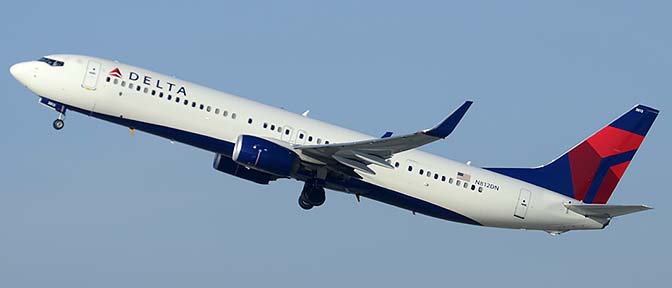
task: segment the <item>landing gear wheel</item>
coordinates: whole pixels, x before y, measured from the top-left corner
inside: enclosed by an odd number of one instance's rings
[[[308,203],[316,207],[320,206],[325,203],[326,199],[325,190],[322,185],[324,183],[319,183],[315,180],[308,180],[304,185],[300,198],[303,202]]]
[[[316,207],[320,206],[325,203],[326,199],[326,194],[324,188],[320,187],[316,187],[308,196],[308,201],[309,199],[310,203]]]
[[[303,197],[299,197],[298,202],[300,207],[305,210],[309,210],[313,208],[314,205],[304,200]]]
[[[60,129],[64,128],[64,121],[61,119],[56,119],[55,121],[54,119],[53,125],[52,125],[54,129],[58,130],[62,130]]]

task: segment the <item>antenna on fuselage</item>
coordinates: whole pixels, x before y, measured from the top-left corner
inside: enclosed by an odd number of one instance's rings
[[[303,117],[308,117],[308,116],[310,112],[310,110],[307,110],[301,114]]]

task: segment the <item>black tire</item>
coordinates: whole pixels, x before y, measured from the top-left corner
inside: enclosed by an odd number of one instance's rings
[[[53,123],[52,125],[54,129],[59,130],[61,130],[64,126],[64,121],[60,119],[56,119]]]
[[[320,187],[315,187],[308,196],[308,199],[311,204],[317,207],[322,205],[325,203],[326,199],[326,193],[324,188]]]
[[[303,197],[299,197],[299,198],[298,202],[300,207],[305,210],[309,210],[313,208],[313,205],[310,203],[304,200]]]
[[[304,201],[309,203],[316,207],[324,204],[326,200],[326,195],[325,190],[322,186],[317,184],[317,180],[307,180],[305,183],[301,193],[301,197]]]

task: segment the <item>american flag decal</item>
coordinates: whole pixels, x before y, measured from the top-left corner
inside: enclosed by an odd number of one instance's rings
[[[457,172],[457,179],[462,180],[468,182],[470,182],[471,176],[472,175],[461,172]]]

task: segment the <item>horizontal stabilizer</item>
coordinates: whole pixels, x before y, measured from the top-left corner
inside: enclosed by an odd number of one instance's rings
[[[565,207],[572,211],[585,216],[588,217],[611,218],[624,215],[647,210],[654,208],[644,205],[614,205],[592,204],[564,204]]]

